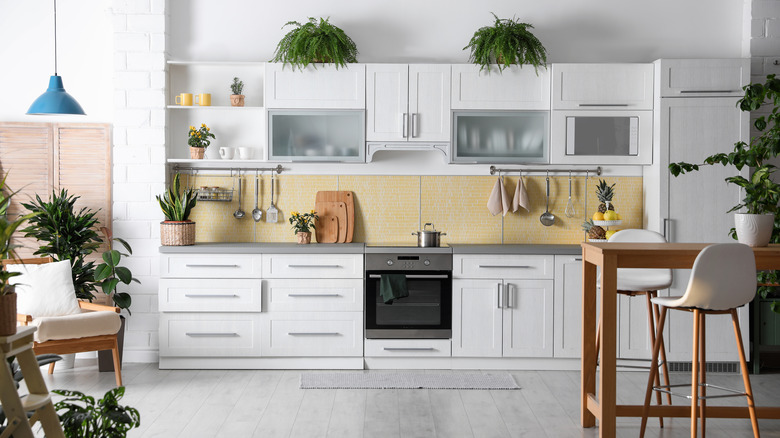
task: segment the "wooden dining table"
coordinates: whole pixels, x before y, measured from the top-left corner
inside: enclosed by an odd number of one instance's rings
[[[595,420],[599,419],[599,436],[603,438],[616,436],[616,417],[641,417],[643,405],[617,405],[616,398],[617,301],[616,282],[617,268],[659,268],[690,269],[700,251],[710,244],[702,243],[622,243],[592,242],[582,244],[583,265],[581,385],[581,426],[585,428],[597,426]],[[780,270],[780,244],[754,249],[757,270]],[[706,406],[707,418],[749,418],[747,404],[743,407],[723,406]],[[690,417],[690,407],[682,405],[650,405],[650,417]],[[780,419],[780,407],[757,406],[758,419]],[[597,314],[603,315],[600,336],[600,356],[597,363],[596,350]],[[601,267],[601,300],[597,300],[597,267]],[[597,380],[597,364],[601,370]]]

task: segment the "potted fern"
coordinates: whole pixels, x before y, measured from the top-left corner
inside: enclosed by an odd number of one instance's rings
[[[493,13],[495,20],[494,25],[482,27],[477,30],[467,45],[463,50],[470,49],[469,62],[480,65],[482,69],[490,70],[491,64],[498,64],[499,72],[513,64],[524,65],[533,65],[537,74],[540,67],[546,68],[547,58],[547,52],[539,39],[531,33],[532,25],[527,23],[522,23],[515,19],[501,19]]]
[[[231,105],[235,107],[243,107],[245,97],[242,93],[244,84],[238,77],[234,77],[231,85],[230,86],[232,93],[230,97]]]
[[[180,179],[178,172],[175,176],[172,184],[166,192],[161,196],[157,195],[156,197],[165,216],[165,221],[161,222],[161,244],[165,246],[178,246],[193,245],[195,242],[195,222],[188,219],[197,202],[197,196],[196,191],[191,188],[181,190]]]
[[[297,26],[286,34],[278,44],[272,62],[279,62],[291,65],[294,70],[296,66],[302,70],[312,63],[328,63],[335,64],[336,68],[345,67],[347,63],[356,63],[358,51],[354,42],[343,30],[329,22],[329,18],[321,18],[317,19],[310,17],[308,22],[304,24],[294,21],[287,22],[282,28],[289,26]]]

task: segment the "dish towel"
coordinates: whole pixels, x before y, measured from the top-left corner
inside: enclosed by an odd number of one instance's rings
[[[385,304],[392,304],[394,300],[401,298],[408,297],[409,295],[405,274],[382,274],[380,280],[380,295]]]
[[[523,182],[522,175],[518,179],[517,186],[514,195],[512,205],[512,212],[517,212],[521,206],[523,208],[528,212],[530,212],[530,204],[525,186]]]
[[[510,206],[509,198],[503,183],[503,179],[499,176],[493,188],[487,203],[487,208],[493,216],[503,212],[504,217],[509,212]]]

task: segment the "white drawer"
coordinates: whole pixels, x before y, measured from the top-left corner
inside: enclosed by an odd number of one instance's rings
[[[257,279],[168,279],[162,278],[159,282],[159,307],[160,311],[187,312],[258,312],[262,310],[261,280]]]
[[[268,311],[363,311],[363,279],[271,279],[263,281],[263,287],[266,292]]]
[[[162,278],[261,278],[261,255],[257,254],[161,254],[161,261],[160,274]]]
[[[507,279],[552,279],[554,271],[554,255],[454,255],[453,260],[453,278],[484,278]]]
[[[367,339],[365,342],[365,357],[451,357],[451,341],[448,339]]]
[[[335,356],[342,357],[363,355],[363,312],[338,312],[322,313],[276,312],[269,314],[270,324],[268,335],[268,348],[263,351],[270,356],[295,356],[299,357],[316,356]]]
[[[263,256],[262,278],[363,278],[363,254],[273,254]]]
[[[160,317],[160,343],[159,350],[161,356],[196,357],[255,356],[259,356],[261,351],[261,314],[183,313],[168,314],[162,313]]]

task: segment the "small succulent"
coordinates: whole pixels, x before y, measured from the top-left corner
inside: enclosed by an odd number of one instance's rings
[[[230,86],[233,95],[241,95],[243,90],[244,83],[238,77],[234,77],[233,82]]]

